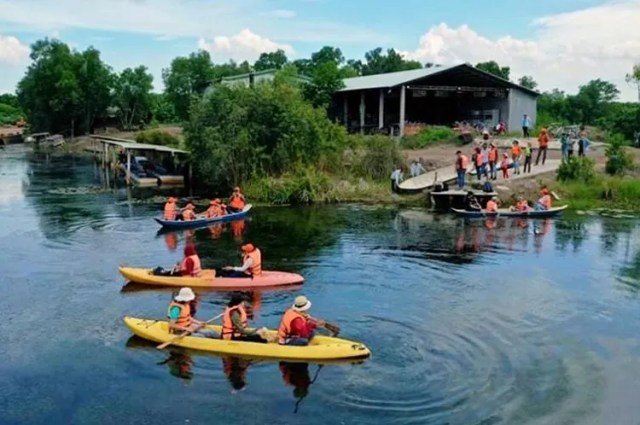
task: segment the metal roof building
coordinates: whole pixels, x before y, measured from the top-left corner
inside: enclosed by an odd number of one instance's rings
[[[416,122],[428,124],[451,125],[457,121],[494,125],[501,121],[507,123],[509,129],[519,129],[523,115],[527,114],[535,123],[537,92],[477,69],[469,64],[462,64],[452,66],[427,68],[344,79],[344,87],[334,94],[334,111],[350,131],[370,132],[382,130],[391,134],[403,136],[405,125],[409,122]]]

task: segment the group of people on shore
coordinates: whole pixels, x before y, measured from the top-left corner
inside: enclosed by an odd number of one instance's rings
[[[510,176],[510,170],[516,175],[531,173],[534,149],[530,141],[523,147],[518,140],[513,140],[507,151],[501,153],[495,142],[485,141],[474,148],[470,157],[466,155],[459,149],[456,153],[455,168],[458,188],[462,190],[465,185],[466,174],[473,168],[476,174],[477,180],[481,181],[483,177],[489,180],[497,180],[499,169],[503,179],[508,180]],[[545,164],[547,156],[548,145],[551,140],[548,130],[543,127],[538,137],[538,151],[534,165]]]
[[[221,199],[217,198],[211,200],[208,209],[201,213],[196,213],[194,204],[190,200],[181,210],[177,206],[177,198],[170,196],[165,203],[163,217],[164,220],[175,220],[190,221],[205,218],[214,218],[228,214],[242,211],[245,207],[246,203],[245,197],[241,192],[239,187],[235,187],[233,192],[230,197],[228,204],[222,203]]]
[[[391,184],[391,189],[393,193],[399,193],[400,191],[399,185],[404,180],[404,176],[405,166],[397,166],[392,172],[390,176]],[[409,168],[411,177],[411,178],[416,177],[427,172],[426,171],[421,157],[417,160],[413,160]]]

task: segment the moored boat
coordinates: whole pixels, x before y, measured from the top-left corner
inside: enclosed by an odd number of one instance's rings
[[[364,344],[340,338],[316,335],[307,346],[293,346],[281,345],[276,342],[265,343],[246,342],[194,336],[186,336],[173,341],[172,345],[185,348],[222,354],[284,360],[303,361],[358,359],[369,357],[371,352]],[[126,326],[136,335],[142,338],[160,343],[168,342],[177,336],[168,332],[168,322],[130,317],[124,317],[124,321]],[[208,325],[203,329],[219,333],[221,332],[221,326],[213,325]],[[273,330],[269,330],[268,335],[275,338],[278,333]]]

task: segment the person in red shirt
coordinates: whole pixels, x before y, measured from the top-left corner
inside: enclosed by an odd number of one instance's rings
[[[278,340],[279,344],[284,345],[307,346],[313,337],[317,327],[324,327],[325,323],[324,321],[313,319],[310,317],[308,312],[312,304],[306,297],[301,295],[295,298],[294,304],[284,314],[278,330]]]

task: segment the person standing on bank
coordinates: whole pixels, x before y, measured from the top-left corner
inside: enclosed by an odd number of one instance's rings
[[[455,168],[457,176],[457,180],[458,188],[461,190],[465,187],[465,178],[467,170],[469,163],[468,157],[459,150],[456,153],[456,159]]]
[[[524,149],[524,167],[523,172],[526,173],[531,173],[531,167],[533,152],[533,148],[531,142],[527,142],[527,144],[525,148]]]
[[[391,184],[391,189],[393,193],[399,193],[400,191],[399,185],[403,180],[404,175],[403,174],[403,168],[404,167],[400,166],[393,171],[390,176]]]
[[[488,153],[489,169],[490,179],[495,180],[497,179],[497,170],[498,154],[498,150],[494,143],[492,142],[489,149]]]
[[[529,128],[530,130],[531,125],[531,121],[528,115],[524,114],[522,122],[523,137],[526,138],[530,137]]]
[[[539,144],[539,148],[535,163],[536,167],[539,163],[541,155],[542,157],[542,165],[544,165],[546,160],[548,146],[550,139],[547,128],[543,128],[540,132],[538,139]]]

